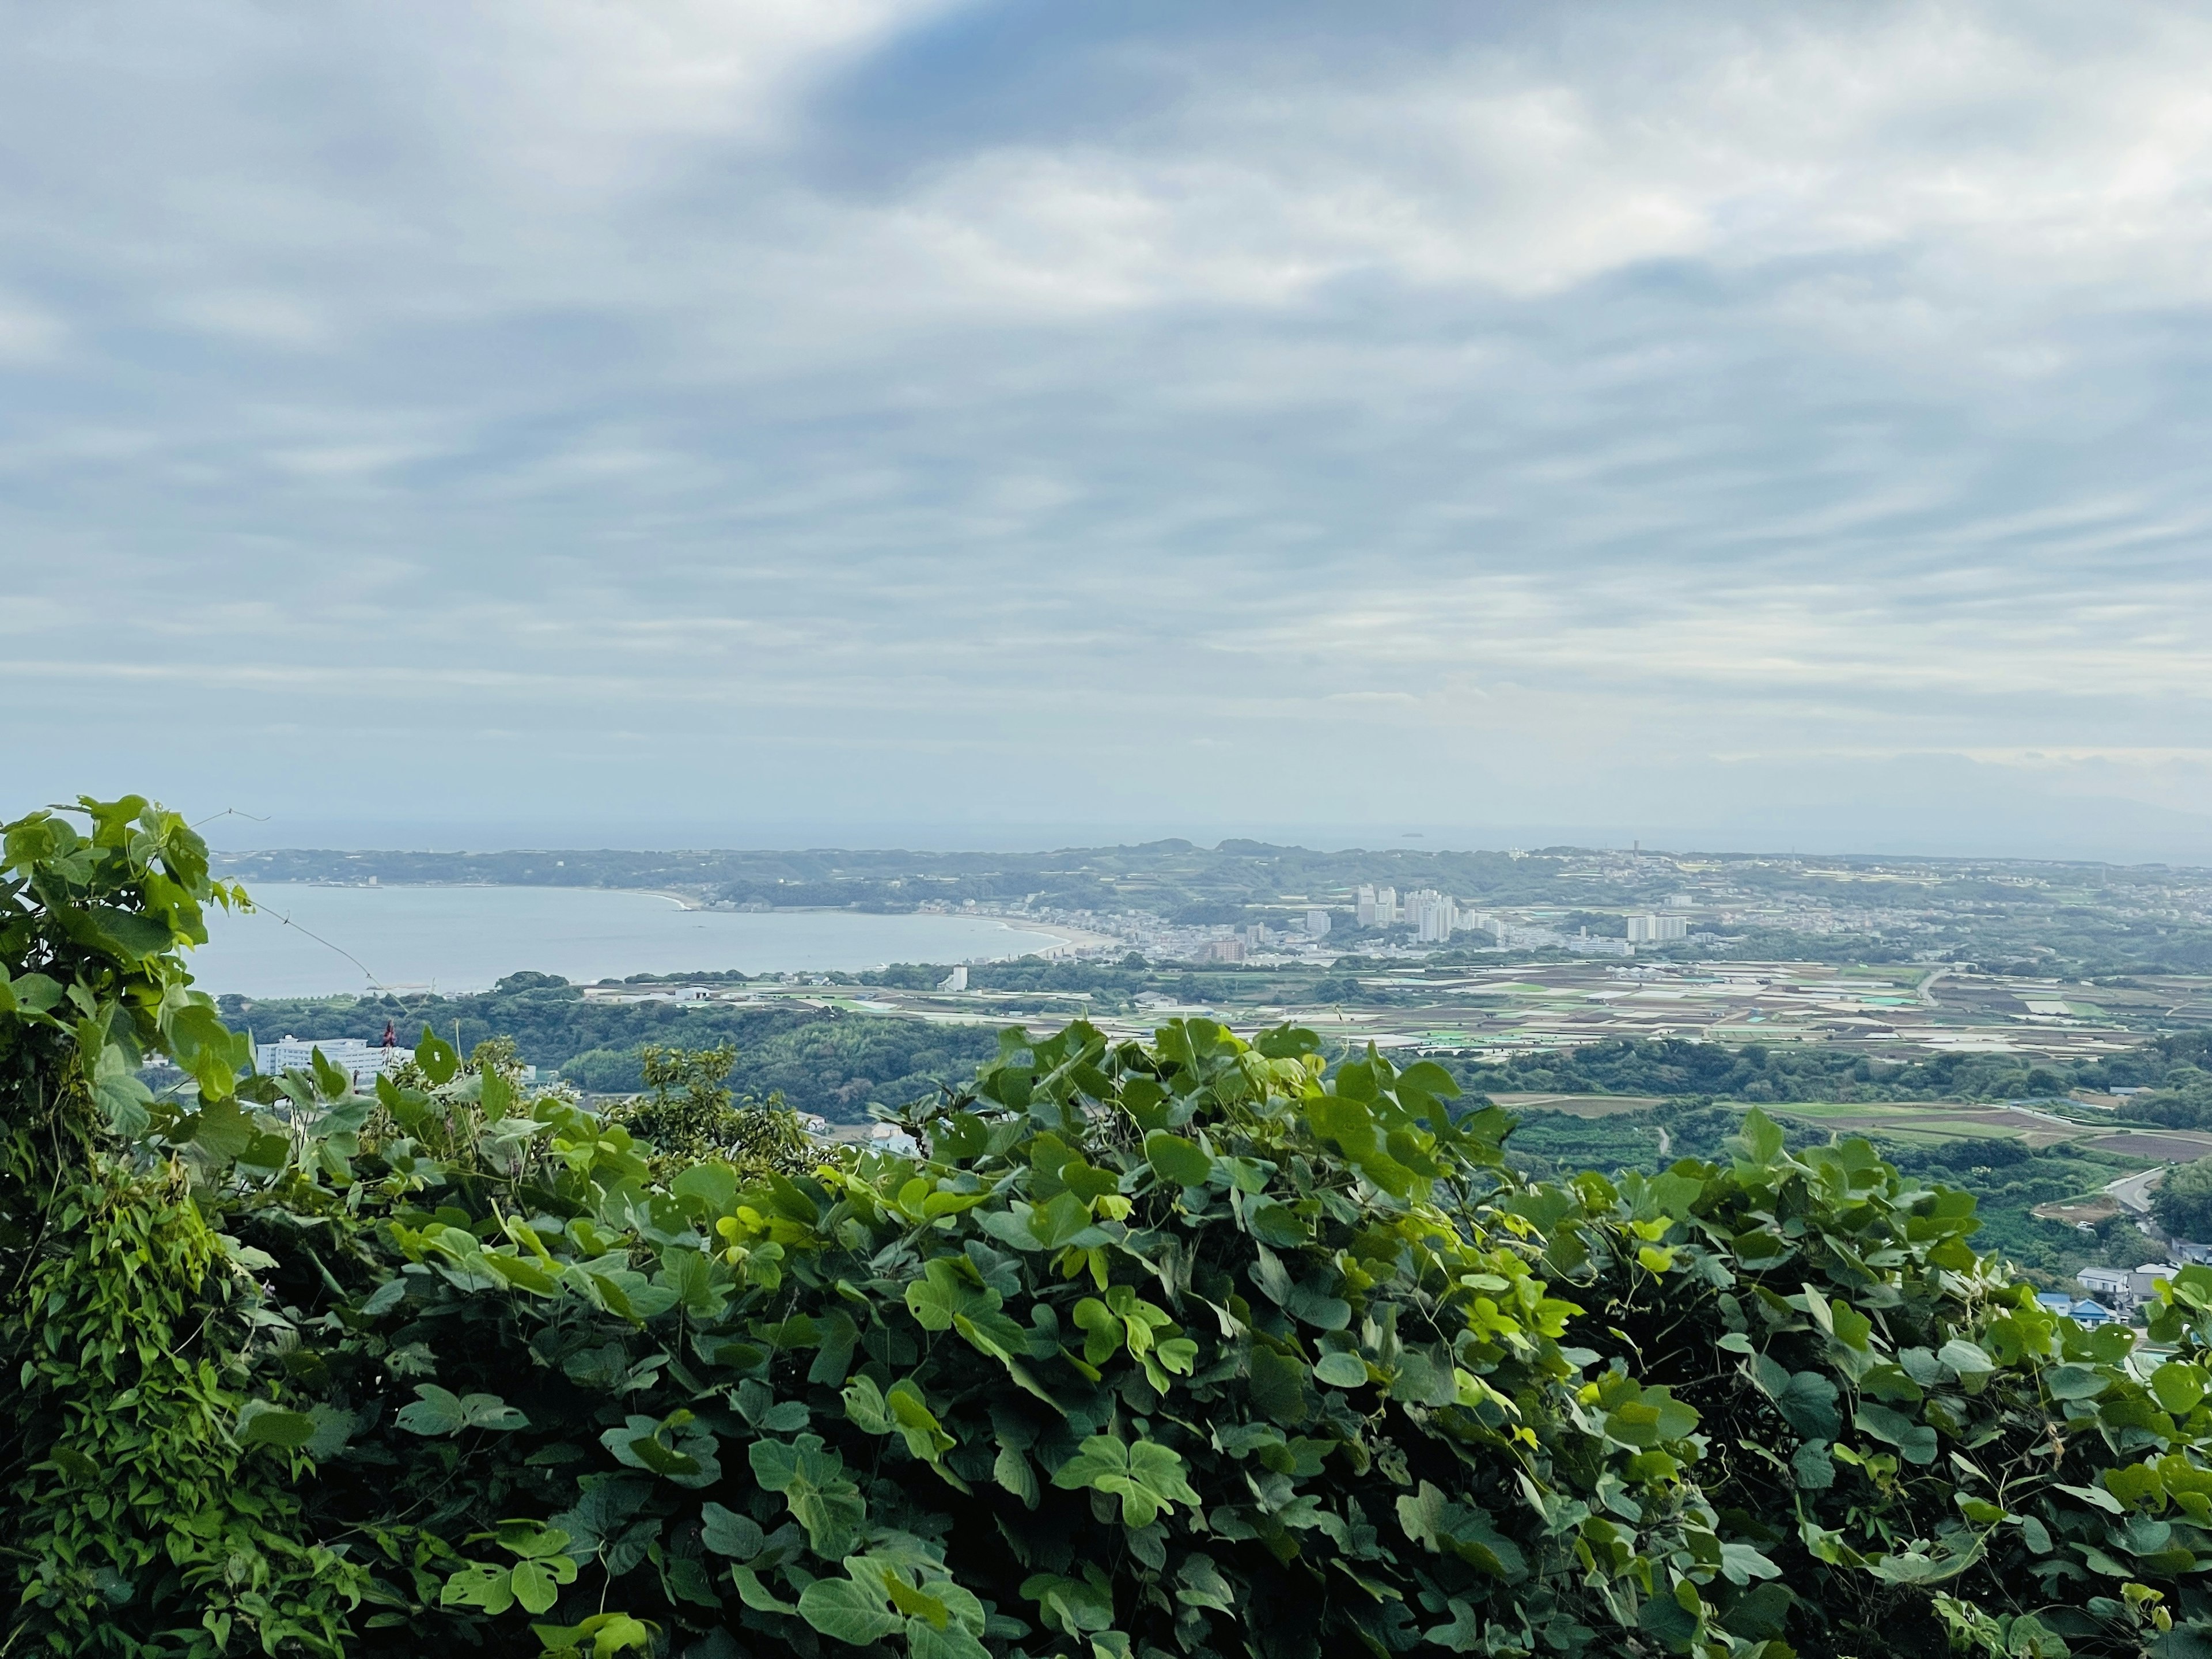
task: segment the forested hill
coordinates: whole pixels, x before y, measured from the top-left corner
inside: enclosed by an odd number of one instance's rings
[[[1319,851],[1232,839],[1209,849],[1182,839],[1131,845],[1027,853],[822,849],[650,852],[588,850],[433,853],[288,850],[217,855],[225,873],[248,882],[324,881],[683,888],[730,903],[903,910],[927,902],[1030,903],[1071,909],[1144,910],[1200,921],[1214,908],[1300,896],[1346,898],[1358,883],[1394,884],[1405,891],[1428,886],[1498,903],[1543,902],[1554,896],[1561,872],[1577,856],[1564,849],[1524,857],[1501,852]]]
[[[2144,1088],[2158,1091],[2130,1102],[2130,1115],[2157,1117],[2175,1101],[2206,1098],[2204,1121],[2212,1121],[2212,1079],[2202,1069],[2212,1057],[2212,1031],[2195,1030],[2167,1034],[2142,1047],[2089,1064],[2039,1063],[2013,1054],[1941,1054],[1910,1062],[1891,1062],[1823,1046],[1727,1045],[1679,1040],[1626,1040],[1515,1057],[1501,1063],[1453,1062],[1452,1068],[1463,1086],[1486,1093],[1573,1093],[1703,1097],[1758,1103],[2057,1097],[2080,1089]]]
[[[1686,894],[1706,911],[1745,912],[1734,929],[1773,927],[1792,906],[1851,916],[1850,930],[1897,931],[1913,948],[1958,945],[1996,961],[2051,951],[2067,959],[2114,964],[2212,960],[2212,929],[2203,920],[2212,890],[2205,872],[2023,861],[1659,854],[1553,847],[1529,853],[1386,848],[1328,851],[1231,838],[1211,848],[1176,840],[1028,853],[854,849],[659,851],[553,849],[437,853],[297,849],[216,854],[218,873],[247,882],[466,884],[671,889],[732,905],[908,910],[925,903],[1150,913],[1191,925],[1244,921],[1246,906],[1347,905],[1359,884],[1446,891],[1467,906],[1646,908]]]
[[[223,998],[225,1017],[263,1042],[283,1036],[376,1042],[388,1020],[409,1045],[426,1024],[465,1051],[488,1036],[512,1039],[523,1061],[557,1073],[590,1093],[629,1093],[644,1086],[638,1049],[647,1043],[695,1048],[727,1042],[739,1049],[731,1084],[743,1096],[781,1092],[788,1105],[842,1122],[864,1121],[872,1103],[897,1106],[934,1093],[944,1081],[967,1075],[997,1050],[994,1033],[986,1027],[947,1025],[807,1007],[747,1008],[724,1004],[616,1003],[585,1000],[580,991],[553,976],[527,972],[511,975],[491,992],[462,996],[264,1000]]]

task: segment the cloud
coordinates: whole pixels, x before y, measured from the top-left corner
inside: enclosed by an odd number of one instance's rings
[[[1121,9],[859,0],[781,6],[331,6],[312,15],[163,0],[133,18],[61,11],[31,21],[0,74],[0,668],[21,715],[12,768],[40,794],[79,788],[88,752],[125,786],[197,796],[210,744],[277,816],[515,823],[514,800],[583,821],[847,823],[854,837],[1018,809],[1024,822],[1187,824],[1336,824],[1399,798],[1326,784],[1419,782],[1437,823],[1612,823],[1623,799],[1746,835],[1769,796],[1814,813],[1954,760],[1927,823],[1986,830],[1989,804],[2106,796],[2185,816],[2212,810],[2198,736],[2212,643],[2204,441],[2212,100],[2199,87],[2212,24],[2181,8],[1887,3],[1824,12],[1753,8]],[[357,756],[407,757],[362,790]]]

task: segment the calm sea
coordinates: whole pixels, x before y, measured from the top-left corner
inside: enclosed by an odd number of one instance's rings
[[[741,969],[749,973],[849,970],[901,961],[947,963],[1017,957],[1054,944],[1054,937],[973,916],[802,911],[751,913],[686,909],[667,896],[633,890],[530,887],[399,886],[374,888],[268,884],[250,887],[258,909],[243,915],[210,915],[210,944],[191,957],[199,989],[263,998],[359,993],[373,984],[411,989],[477,990],[520,969],[554,973],[579,982],[634,974]]]

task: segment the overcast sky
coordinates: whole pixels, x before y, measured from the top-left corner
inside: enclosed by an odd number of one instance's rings
[[[945,4],[886,0],[123,4],[7,5],[0,121],[0,816],[79,790],[158,793],[240,845],[978,842],[1149,833],[1822,847],[2212,858],[2212,12],[2186,4]]]

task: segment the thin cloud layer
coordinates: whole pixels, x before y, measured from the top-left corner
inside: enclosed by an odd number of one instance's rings
[[[12,706],[8,769],[37,794],[132,787],[270,816],[270,842],[431,824],[461,840],[520,824],[607,839],[906,838],[916,827],[1012,823],[1284,832],[1548,825],[1745,845],[1806,832],[1882,844],[2212,856],[2204,346],[2212,276],[2212,22],[2186,7],[1550,8],[1044,8],[874,1],[626,9],[575,4],[332,6],[312,14],[180,3],[23,15],[0,90],[0,692]]]

